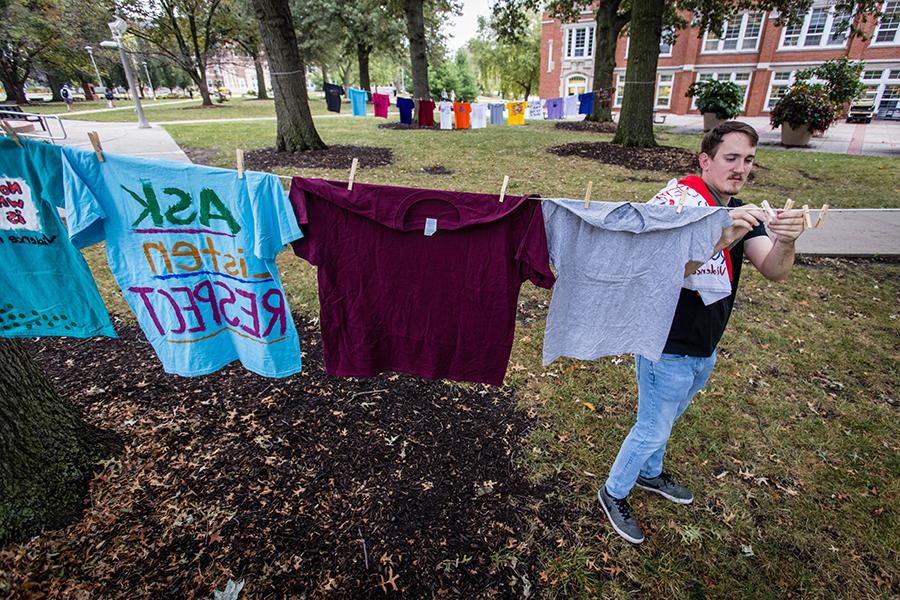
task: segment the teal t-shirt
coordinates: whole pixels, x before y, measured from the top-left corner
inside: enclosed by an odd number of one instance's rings
[[[90,271],[82,256],[69,240],[66,229],[57,211],[64,203],[61,151],[57,146],[22,139],[23,149],[5,137],[0,142],[0,337],[69,336],[73,337],[117,336]]]
[[[235,171],[183,163],[107,154],[101,163],[93,152],[66,147],[62,153],[70,238],[80,248],[105,240],[109,266],[137,319],[167,372],[185,376],[209,374],[238,359],[248,369],[266,377],[283,377],[301,371],[299,341],[274,260],[285,244],[302,236],[284,191],[277,176],[249,171],[240,179]]]

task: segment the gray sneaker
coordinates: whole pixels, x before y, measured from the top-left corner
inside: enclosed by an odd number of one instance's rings
[[[662,472],[658,477],[650,479],[639,476],[634,486],[647,491],[656,493],[677,504],[691,504],[694,498],[692,493],[685,487],[676,482],[668,473]]]
[[[635,544],[639,544],[645,540],[640,526],[633,516],[632,510],[626,498],[621,499],[617,499],[609,495],[604,485],[598,492],[598,498],[599,502],[615,531],[622,537],[629,542]]]

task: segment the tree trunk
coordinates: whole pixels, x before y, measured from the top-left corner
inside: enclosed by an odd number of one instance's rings
[[[276,150],[292,152],[327,148],[315,128],[309,107],[304,64],[300,57],[289,0],[253,0],[253,4],[260,27],[262,40],[268,57],[274,92],[277,124]]]
[[[410,47],[411,68],[413,84],[413,93],[416,98],[425,99],[430,99],[428,79],[427,49],[425,35],[424,21],[423,0],[405,0],[405,12],[407,23],[407,31]]]
[[[325,83],[330,83],[328,76],[328,71],[327,66],[324,61],[318,64],[321,71],[323,82],[323,90]]]
[[[369,58],[372,48],[362,43],[357,43],[357,54],[360,84],[360,88],[367,91],[371,99],[371,93],[372,93],[370,80],[369,65]]]
[[[653,131],[653,111],[659,50],[662,31],[662,19],[666,0],[647,0],[633,3],[630,25],[630,44],[623,104],[617,129],[613,142],[632,147],[656,147],[656,143]]]
[[[192,73],[192,79],[198,87],[202,98],[202,106],[213,106],[213,104],[210,93],[207,79],[205,73],[205,69],[201,70],[199,68],[196,72]]]
[[[613,82],[613,77],[615,66],[615,56],[619,34],[624,26],[628,23],[628,16],[619,16],[618,11],[621,1],[602,2],[595,15],[596,29],[596,46],[594,64],[593,89],[596,93],[592,114],[588,115],[585,120],[597,122],[612,122],[612,106],[615,93]]]
[[[269,99],[266,87],[264,72],[261,59],[258,53],[253,56],[254,65],[256,73],[258,92],[257,98],[261,100]]]
[[[83,421],[76,408],[58,396],[19,341],[0,339],[0,426],[0,546],[26,539],[46,528],[60,528],[78,518],[82,511],[88,483],[97,461],[121,451],[121,442],[113,433],[99,429]]]
[[[29,104],[25,92],[25,80],[18,80],[16,77],[5,74],[2,77],[3,88],[6,94],[6,102],[18,104]]]

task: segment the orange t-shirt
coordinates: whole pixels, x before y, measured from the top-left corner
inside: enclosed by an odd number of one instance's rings
[[[470,128],[470,124],[471,104],[467,102],[453,102],[453,108],[455,116],[455,125],[456,129],[466,129]]]

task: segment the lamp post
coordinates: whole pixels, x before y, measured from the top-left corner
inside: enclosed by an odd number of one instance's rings
[[[93,48],[89,45],[86,45],[84,48],[87,52],[93,65],[99,86],[100,87],[104,87],[104,86],[99,70],[97,66],[92,52]]]
[[[148,68],[147,61],[142,61],[142,62],[148,82],[150,88],[151,96],[155,103],[157,99],[155,95],[155,90],[151,80]]]
[[[134,103],[138,118],[138,128],[151,128],[145,117],[140,100],[140,99],[124,48],[122,37],[127,29],[127,23],[123,20],[117,17],[115,21],[107,23],[114,38],[113,42],[102,41],[100,46],[107,47],[118,47],[120,58]]]

